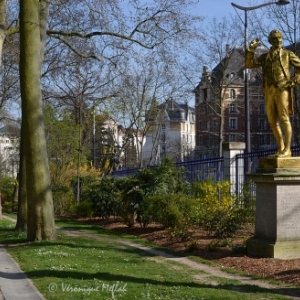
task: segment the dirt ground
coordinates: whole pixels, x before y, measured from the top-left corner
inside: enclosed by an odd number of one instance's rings
[[[142,228],[137,224],[134,228],[129,228],[118,220],[114,219],[109,220],[95,219],[84,221],[86,222],[96,224],[112,231],[134,235],[148,240],[158,245],[177,251],[179,251],[215,262],[224,267],[240,270],[250,275],[255,275],[295,286],[300,286],[300,259],[292,259],[286,260],[267,258],[260,258],[247,256],[244,251],[244,247],[241,247],[247,239],[252,236],[254,231],[253,226],[249,226],[238,232],[232,237],[221,240],[209,235],[204,229],[199,229],[193,233],[193,240],[185,241],[179,241],[178,239],[172,238],[167,230],[158,224],[150,224],[147,228]]]

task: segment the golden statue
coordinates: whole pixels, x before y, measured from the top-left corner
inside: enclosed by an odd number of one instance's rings
[[[268,52],[261,55],[257,58],[254,57],[255,50],[259,44],[259,39],[253,40],[246,51],[245,62],[246,68],[253,68],[262,67],[263,75],[263,93],[266,105],[266,111],[268,122],[273,132],[278,148],[277,153],[271,157],[291,157],[292,125],[291,127],[290,117],[293,113],[293,89],[296,84],[300,84],[300,58],[296,56],[293,52],[283,48],[282,45],[282,35],[280,31],[274,30],[269,33],[268,40],[272,46]],[[293,66],[295,71],[295,75],[292,79],[290,72],[290,66]],[[279,120],[283,128],[284,140],[279,122]]]

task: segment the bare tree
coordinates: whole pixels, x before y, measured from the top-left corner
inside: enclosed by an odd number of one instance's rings
[[[238,73],[236,70],[237,65],[243,66],[244,56],[244,50],[239,45],[243,38],[237,39],[239,36],[236,30],[236,19],[229,21],[224,18],[220,23],[214,18],[206,32],[206,36],[202,44],[196,50],[194,55],[198,62],[197,66],[199,66],[199,62],[201,62],[203,67],[202,77],[200,85],[195,89],[196,97],[201,98],[206,108],[207,114],[212,114],[218,117],[218,155],[222,157],[222,145],[224,141],[224,123],[225,121],[224,112],[227,106],[225,101],[228,97],[230,87],[234,86],[239,87],[243,85],[243,74]],[[200,87],[202,91],[206,91],[205,95],[201,95]],[[206,128],[208,135],[210,131]],[[201,52],[201,56],[197,54]],[[234,53],[234,61],[232,58]]]
[[[129,2],[130,7],[124,7],[123,1],[83,1],[75,0],[53,1],[49,16],[49,8],[50,2],[46,0],[26,0],[20,2],[20,40],[21,54],[20,69],[22,104],[21,160],[20,186],[27,192],[19,195],[25,199],[27,196],[28,216],[28,240],[50,239],[55,237],[51,191],[50,187],[43,121],[42,99],[40,81],[42,76],[43,84],[48,80],[48,86],[57,84],[46,76],[51,72],[59,72],[62,67],[70,67],[74,66],[74,61],[70,61],[70,52],[80,57],[100,63],[104,61],[113,70],[125,57],[127,52],[135,47],[140,47],[151,51],[156,50],[167,57],[165,50],[169,48],[178,49],[190,38],[195,38],[199,35],[194,24],[202,18],[185,15],[184,11],[188,6],[193,4],[193,0],[179,1],[167,0],[146,4],[142,1],[135,1]],[[0,8],[0,56],[2,56],[3,42],[9,34],[18,32],[18,14],[15,20],[8,25],[5,10],[7,1],[1,1]],[[106,98],[108,94],[101,94],[99,98]],[[48,37],[46,45],[46,28]],[[31,9],[31,20],[29,15]],[[49,63],[43,65],[44,61]]]

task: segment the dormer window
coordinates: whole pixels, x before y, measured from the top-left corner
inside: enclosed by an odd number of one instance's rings
[[[233,79],[235,77],[235,73],[233,72],[229,73],[225,76],[229,79]]]
[[[235,89],[231,89],[230,92],[230,97],[233,99],[237,98],[236,97],[236,93]]]

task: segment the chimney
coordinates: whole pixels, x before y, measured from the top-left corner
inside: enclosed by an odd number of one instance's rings
[[[230,53],[230,45],[228,44],[226,44],[226,57],[229,57]]]
[[[171,110],[174,110],[175,106],[175,102],[173,98],[171,98]]]

